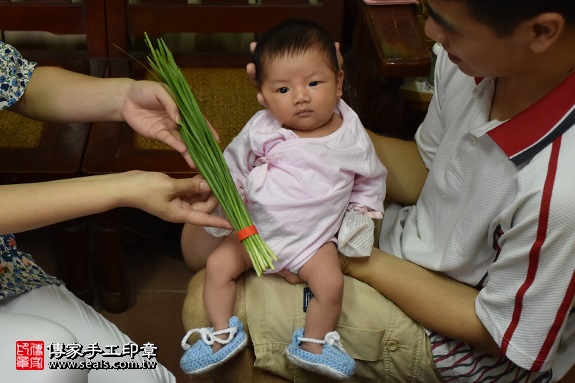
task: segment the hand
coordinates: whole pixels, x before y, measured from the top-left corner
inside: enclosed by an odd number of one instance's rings
[[[175,179],[161,173],[134,171],[125,173],[125,177],[133,189],[133,194],[127,194],[125,206],[131,206],[145,211],[167,221],[178,223],[188,223],[196,225],[218,227],[233,229],[231,224],[224,218],[209,214],[218,206],[218,201],[211,193],[207,182],[199,175],[190,179]]]
[[[341,269],[343,274],[350,276],[365,282],[369,271],[374,271],[370,269],[370,262],[375,255],[372,251],[372,255],[368,257],[348,257],[340,253],[338,253],[339,260]]]
[[[335,42],[337,58],[340,69],[344,70],[343,69],[344,61],[343,57],[341,53],[341,49],[340,44],[339,42]]]
[[[125,121],[137,132],[143,136],[163,142],[182,154],[189,165],[195,169],[196,167],[187,150],[187,148],[181,139],[178,129],[178,124],[181,120],[181,116],[178,109],[177,105],[173,99],[166,85],[155,81],[148,81],[144,80],[133,82],[125,99],[122,110],[122,115]],[[216,140],[219,141],[219,136],[209,121],[206,121]]]
[[[246,71],[249,77],[252,81],[257,88],[257,85],[255,79],[256,69],[254,63],[248,63],[246,66]],[[340,68],[343,68],[343,62],[344,64],[343,56],[341,55],[340,42],[335,42],[337,57]],[[266,108],[263,98],[262,94],[260,93],[258,88],[258,92],[256,96],[258,103]],[[250,51],[253,53],[257,44],[256,42],[250,42]]]
[[[350,262],[349,263],[350,257],[347,257],[342,254],[338,252],[338,254],[340,265],[342,272],[344,275],[348,275],[349,274]]]
[[[257,85],[256,78],[256,68],[254,63],[249,63],[246,65],[246,69],[248,76],[252,81],[254,85],[258,90],[258,94],[257,92],[256,98],[259,104],[265,107],[266,107],[265,100],[264,102],[263,96],[259,90],[258,83]],[[250,45],[250,51],[253,53],[257,44],[256,42],[251,42]]]

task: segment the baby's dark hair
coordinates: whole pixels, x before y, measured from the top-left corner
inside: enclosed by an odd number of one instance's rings
[[[289,19],[281,22],[264,33],[258,42],[254,51],[253,58],[256,70],[256,84],[261,85],[264,74],[264,65],[267,60],[272,60],[285,55],[296,56],[311,49],[314,49],[320,52],[324,52],[328,55],[330,64],[335,74],[339,72],[339,67],[335,45],[329,34],[318,24],[307,20],[293,19]]]
[[[492,28],[497,35],[501,37],[509,36],[521,22],[528,20],[542,13],[552,12],[561,14],[568,24],[575,24],[575,0],[453,0],[465,3],[470,14],[477,20]]]

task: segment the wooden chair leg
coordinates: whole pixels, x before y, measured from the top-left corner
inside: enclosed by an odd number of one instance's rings
[[[88,235],[87,222],[85,218],[80,218],[63,222],[57,225],[57,248],[62,274],[62,278],[69,290],[89,305],[93,305],[93,285],[90,273],[90,259],[88,249]]]
[[[100,284],[101,302],[102,307],[107,311],[113,313],[118,313],[124,311],[129,305],[129,287],[126,275],[126,271],[124,255],[124,234],[118,209],[99,214],[93,217],[92,228],[92,240],[94,259],[96,269]]]

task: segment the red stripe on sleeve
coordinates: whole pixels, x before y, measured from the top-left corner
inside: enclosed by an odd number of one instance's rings
[[[539,263],[539,258],[542,246],[546,239],[552,193],[556,175],[559,152],[561,141],[561,136],[553,142],[551,155],[546,179],[544,185],[539,217],[539,223],[535,240],[529,254],[529,264],[526,279],[518,291],[515,300],[515,304],[511,322],[504,335],[501,346],[502,352],[506,353],[510,342],[519,324],[523,307],[524,296],[533,283],[536,275]],[[545,341],[544,348],[548,346],[547,350],[542,349],[539,355],[543,355],[543,361],[548,354],[550,348]],[[539,356],[533,365],[539,364]],[[556,335],[555,333],[553,341]]]
[[[539,371],[547,357],[558,334],[559,328],[557,325],[558,319],[560,323],[562,323],[568,310],[563,308],[565,301],[564,300],[555,319],[554,323],[547,335],[546,339],[541,349],[539,354],[533,364],[532,370]],[[554,184],[562,137],[560,137],[553,142],[548,174],[543,191],[543,200],[545,200],[547,221],[548,221],[549,209],[553,186]],[[564,310],[566,312],[562,315],[559,314]],[[541,212],[543,215],[543,206]],[[569,300],[569,305],[572,303]]]

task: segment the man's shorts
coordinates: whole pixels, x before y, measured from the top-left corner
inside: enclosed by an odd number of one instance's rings
[[[429,338],[422,327],[374,289],[358,280],[345,276],[344,296],[341,316],[336,329],[340,334],[342,343],[345,349],[356,361],[356,372],[352,382],[442,382],[436,372],[432,357]],[[238,293],[235,312],[248,328],[255,353],[255,366],[294,382],[322,382],[326,379],[300,369],[289,363],[284,352],[291,340],[292,334],[297,328],[304,327],[306,302],[311,298],[306,284],[291,285],[275,274],[258,277],[252,271],[245,274],[245,281],[238,282]],[[186,315],[202,316],[198,311],[201,300],[197,299],[202,294],[195,291],[204,285],[198,281],[190,284],[185,305],[196,307],[184,307],[184,323],[187,330],[197,323],[196,318],[186,318]],[[203,273],[194,277],[203,278]],[[189,299],[192,294],[195,299]]]

